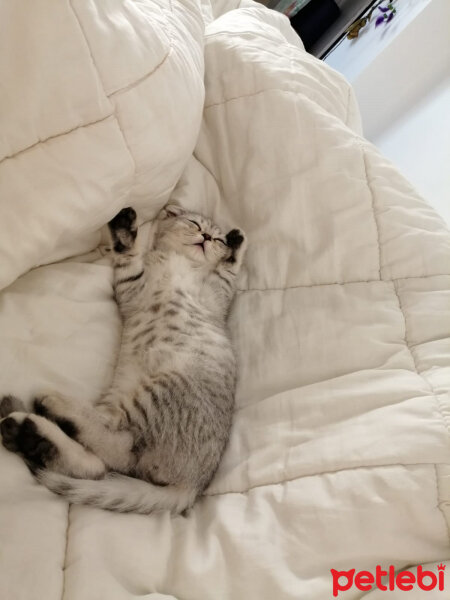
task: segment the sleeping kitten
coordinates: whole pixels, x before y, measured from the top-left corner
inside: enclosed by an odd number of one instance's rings
[[[21,454],[40,482],[72,503],[82,503],[116,511],[145,513],[167,509],[176,513],[188,509],[209,484],[216,471],[229,437],[234,403],[236,364],[226,327],[226,322],[245,248],[244,234],[236,229],[224,236],[216,225],[201,215],[185,211],[178,204],[169,204],[152,224],[149,239],[136,227],[136,212],[131,208],[123,209],[109,224],[112,241],[115,295],[123,321],[122,341],[114,378],[109,391],[92,406],[84,402],[74,403],[55,395],[34,399],[34,414],[27,414],[21,402],[8,395],[0,401],[0,428],[5,448]]]

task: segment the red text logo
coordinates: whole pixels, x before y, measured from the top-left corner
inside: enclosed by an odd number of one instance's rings
[[[434,571],[425,570],[419,565],[416,573],[407,570],[396,573],[393,565],[389,566],[387,570],[383,570],[381,566],[377,564],[375,574],[368,571],[362,571],[356,572],[355,568],[347,571],[338,571],[331,568],[331,573],[333,580],[333,596],[337,597],[341,591],[345,591],[354,587],[361,591],[369,591],[376,587],[382,591],[392,591],[396,589],[404,591],[410,591],[414,589],[420,589],[426,591],[437,589],[443,592],[444,588],[444,577],[445,565],[440,564],[437,568],[437,575]]]

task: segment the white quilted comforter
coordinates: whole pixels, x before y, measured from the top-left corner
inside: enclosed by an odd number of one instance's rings
[[[193,600],[331,600],[331,569],[374,570],[377,564],[402,568],[449,559],[450,477],[450,236],[441,220],[378,151],[361,137],[358,113],[350,87],[342,77],[306,53],[285,18],[248,0],[219,0],[211,7],[208,0],[18,0],[1,4],[0,73],[0,392],[27,398],[51,388],[72,398],[95,398],[109,383],[120,338],[120,322],[112,294],[112,272],[100,244],[103,225],[124,206],[134,205],[143,221],[153,217],[171,194],[213,216],[224,226],[239,225],[247,232],[250,245],[230,323],[241,369],[233,434],[218,475],[189,517],[121,515],[67,504],[36,483],[20,459],[0,448],[0,598],[7,600],[127,600],[133,598]],[[371,591],[366,596],[372,600],[397,597],[397,592]],[[443,598],[442,593],[418,591],[410,598]],[[355,587],[339,597],[362,598]]]

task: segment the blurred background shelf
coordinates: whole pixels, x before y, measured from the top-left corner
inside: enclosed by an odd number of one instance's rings
[[[373,4],[376,0],[259,0],[269,8],[282,12],[290,18],[293,27],[301,37],[307,51],[320,58],[324,57],[344,35],[349,26]]]

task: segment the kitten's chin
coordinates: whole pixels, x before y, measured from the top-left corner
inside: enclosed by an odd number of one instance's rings
[[[184,247],[183,253],[191,260],[196,263],[201,264],[208,262],[206,254],[205,249],[202,245],[198,244],[193,244]]]
[[[199,265],[207,265],[211,268],[214,268],[218,261],[217,255],[213,248],[206,244],[201,245],[199,244],[194,244],[188,247],[188,254],[190,259],[194,262]]]

